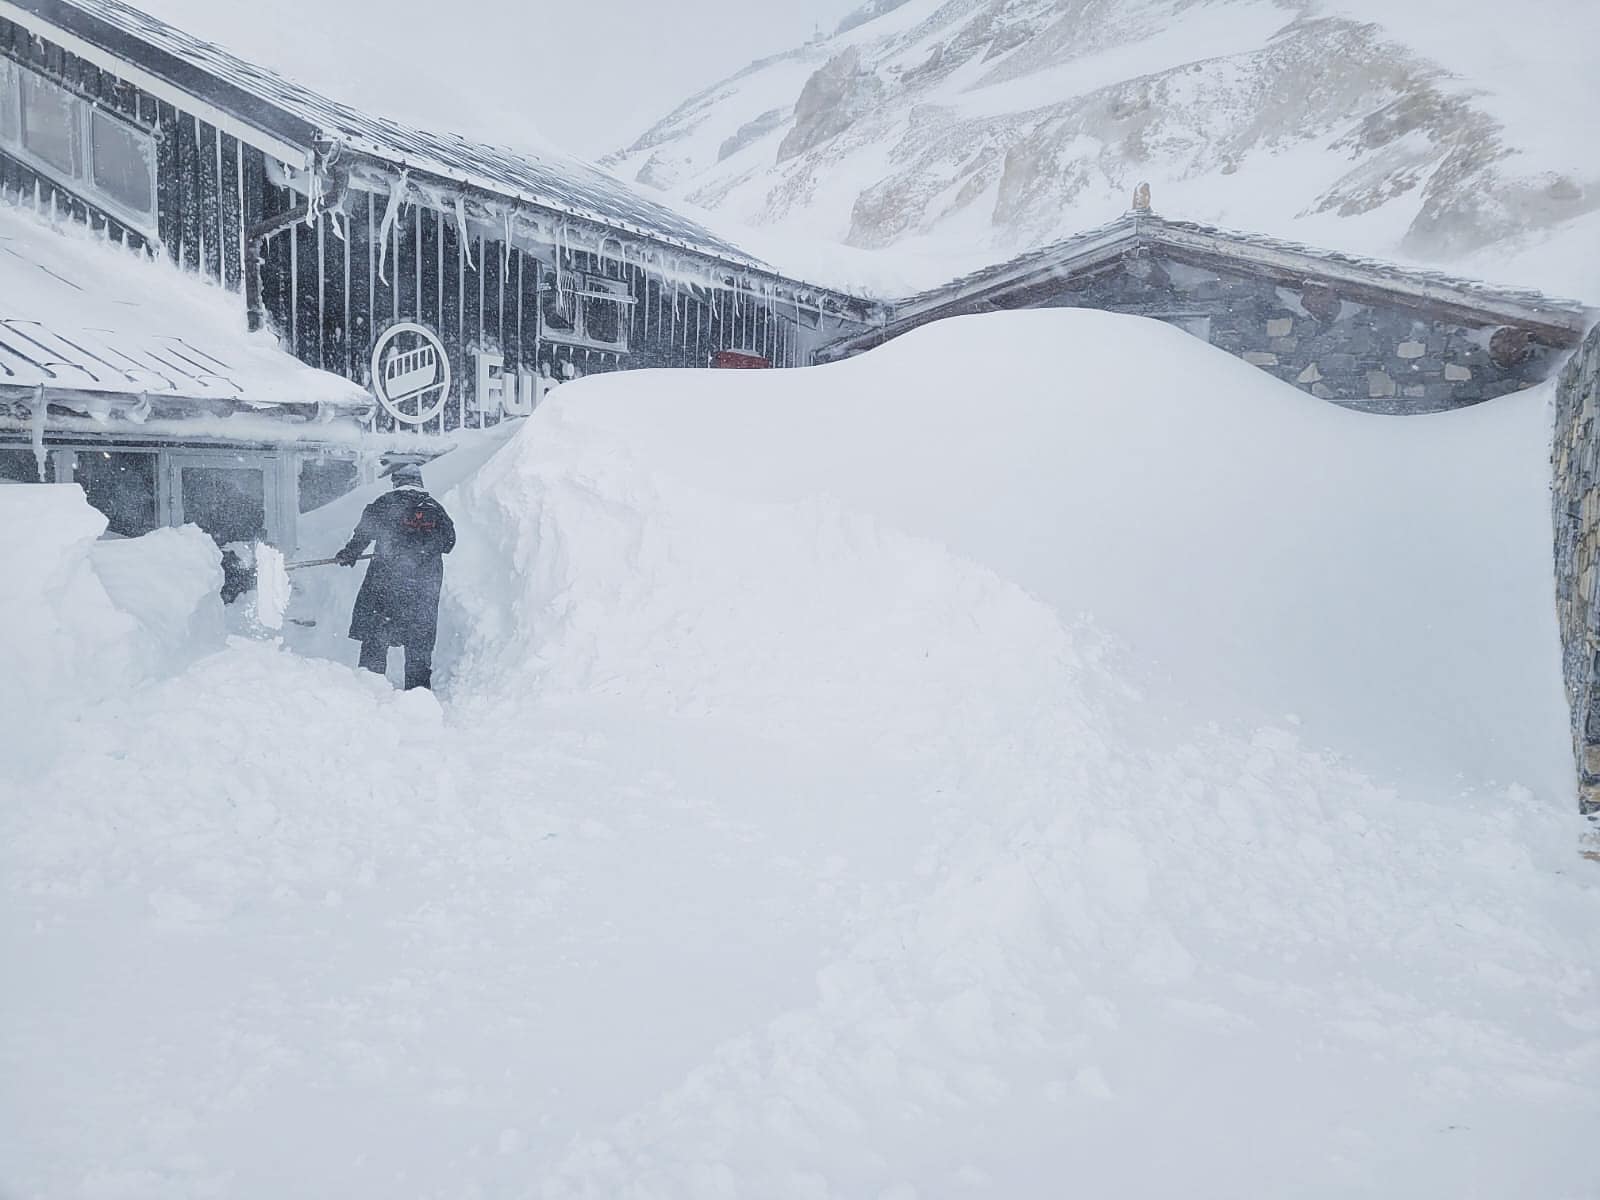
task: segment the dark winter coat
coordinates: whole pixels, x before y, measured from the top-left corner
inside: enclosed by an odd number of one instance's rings
[[[436,637],[438,608],[443,572],[442,557],[455,547],[455,528],[442,506],[422,489],[402,487],[380,497],[367,506],[352,537],[338,557],[351,562],[372,542],[376,548],[354,606],[349,637],[361,641],[379,641],[389,645],[432,646]]]

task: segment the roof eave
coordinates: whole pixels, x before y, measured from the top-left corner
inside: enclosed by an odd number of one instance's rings
[[[136,39],[80,9],[57,0],[0,0],[0,16],[108,71],[161,100],[191,112],[204,105],[206,119],[217,128],[294,167],[302,169],[310,164],[316,129],[311,124],[220,79],[143,40]],[[125,50],[132,43],[139,47],[138,61]],[[202,76],[207,84],[203,89],[189,81]]]

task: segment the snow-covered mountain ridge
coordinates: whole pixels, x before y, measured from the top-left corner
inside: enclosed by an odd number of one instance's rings
[[[686,101],[608,163],[623,176],[755,233],[746,240],[793,271],[807,266],[807,251],[783,249],[784,240],[839,243],[865,251],[890,251],[907,284],[918,286],[1112,218],[1146,179],[1162,212],[1589,297],[1600,295],[1600,149],[1588,128],[1600,107],[1600,85],[1582,60],[1582,45],[1600,42],[1600,14],[1582,0],[1535,0],[1514,15],[1480,0],[1444,5],[1412,0],[1386,6],[1375,0],[873,0],[831,35],[749,67]]]

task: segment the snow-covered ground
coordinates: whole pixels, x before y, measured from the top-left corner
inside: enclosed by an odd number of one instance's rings
[[[1091,312],[1051,311],[969,319],[922,330],[852,362],[800,372],[635,372],[566,385],[511,440],[487,436],[428,468],[462,535],[447,567],[439,700],[357,673],[342,629],[357,572],[303,573],[283,641],[222,636],[198,592],[144,598],[143,627],[170,637],[164,671],[140,659],[113,695],[82,699],[92,656],[29,677],[42,734],[7,760],[0,837],[0,1194],[23,1196],[943,1197],[969,1195],[1594,1197],[1590,1133],[1600,1113],[1600,872],[1578,857],[1548,555],[1548,393],[1528,392],[1455,414],[1396,422],[1332,409],[1167,326]],[[53,627],[86,645],[128,601],[139,554],[176,563],[176,534],[123,544],[119,590],[60,489],[0,489],[6,555],[34,584],[25,621],[5,624],[8,657]],[[363,495],[317,513],[302,552],[315,556],[344,540]],[[49,536],[13,537],[31,508],[54,512]]]

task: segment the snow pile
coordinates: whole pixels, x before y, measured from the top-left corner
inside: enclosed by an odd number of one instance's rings
[[[282,630],[291,595],[291,586],[283,554],[274,547],[262,543],[255,546],[256,592],[256,616],[261,625],[268,630]]]
[[[898,677],[879,694],[856,692],[904,642],[863,623],[875,610],[864,586],[911,586],[921,538],[1027,591],[1068,623],[1084,612],[1165,678],[1161,697],[1204,717],[1303,721],[1308,735],[1383,771],[1521,783],[1553,796],[1568,787],[1570,771],[1550,578],[1547,498],[1548,414],[1540,397],[1523,396],[1440,417],[1383,421],[1318,402],[1166,325],[1077,309],[941,322],[853,361],[809,371],[756,375],[674,372],[599,378],[553,398],[515,448],[490,464],[467,489],[465,517],[482,528],[453,558],[447,581],[497,678],[525,663],[511,687],[612,688],[741,713],[760,689],[778,703],[830,679],[839,703],[868,710],[909,681]],[[941,601],[933,600],[961,614],[975,607],[971,596]],[[516,582],[481,585],[511,567]]]
[[[96,541],[107,525],[104,517],[88,505],[76,484],[0,487],[0,556],[7,565],[8,585],[0,594],[0,628],[6,631],[7,686],[0,690],[0,724],[16,737],[15,748],[26,754],[49,751],[27,735],[51,720],[60,705],[79,705],[130,687],[185,660],[210,641],[221,641],[220,558],[213,542],[197,528],[164,529],[134,540]]]
[[[0,1185],[19,1194],[613,1197],[1053,1195],[1577,1196],[1593,1185],[1584,1136],[1598,1118],[1600,881],[1577,854],[1549,583],[1544,396],[1530,393],[1445,417],[1392,421],[1335,411],[1166,326],[1088,312],[1037,312],[952,322],[836,367],[801,372],[631,373],[563,387],[497,454],[488,442],[424,469],[462,535],[447,567],[442,704],[356,671],[341,626],[358,572],[330,571],[287,640],[343,659],[316,662],[277,644],[235,642],[174,678],[86,710],[0,813],[0,959],[38,965],[0,995]],[[317,515],[316,554],[349,534],[359,494]]]

